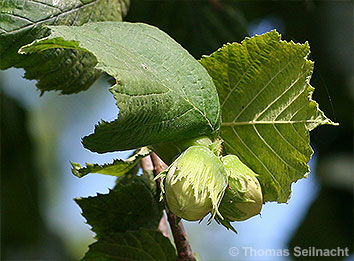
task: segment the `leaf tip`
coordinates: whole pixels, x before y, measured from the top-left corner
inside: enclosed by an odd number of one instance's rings
[[[84,175],[81,175],[80,170],[82,168],[80,164],[78,163],[77,163],[70,161],[70,163],[72,167],[71,171],[73,175],[77,176],[78,177],[80,178]]]
[[[78,205],[79,203],[83,198],[79,197],[78,197],[72,199],[75,201]]]

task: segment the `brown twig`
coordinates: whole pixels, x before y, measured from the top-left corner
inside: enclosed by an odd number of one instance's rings
[[[180,221],[176,224],[177,219],[176,215],[171,212],[170,211],[167,215],[173,236],[177,251],[178,255],[178,256],[177,260],[180,261],[184,260],[189,261],[196,261],[186,235],[182,222]],[[167,168],[167,165],[154,153],[152,153],[151,158],[154,168],[155,173],[156,175],[160,173],[162,171]]]
[[[154,166],[152,160],[150,156],[145,156],[141,161],[141,166],[143,170],[155,171],[154,170]],[[165,215],[163,215],[161,219],[159,224],[158,229],[165,237],[168,237],[168,232],[167,223]]]
[[[153,171],[154,169],[153,163],[151,157],[149,156],[144,157],[141,161],[141,168],[144,170],[149,170]]]
[[[171,229],[176,247],[178,255],[177,261],[183,261],[188,261],[196,261],[196,259],[193,255],[193,253],[187,237],[183,226],[182,221],[180,221],[176,223],[177,218],[176,215],[171,212],[169,212],[168,214],[167,212],[168,219]]]
[[[160,174],[160,172],[161,172],[167,168],[167,165],[158,157],[156,153],[152,153],[151,156],[152,161],[156,175]]]
[[[165,237],[168,237],[169,236],[167,222],[166,217],[167,216],[163,215],[160,221],[158,228],[158,230],[160,230]]]

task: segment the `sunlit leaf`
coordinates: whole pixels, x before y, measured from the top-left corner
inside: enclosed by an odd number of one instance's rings
[[[265,201],[287,202],[290,196],[291,184],[297,180],[306,176],[309,171],[308,163],[313,152],[309,143],[309,131],[322,124],[334,124],[320,111],[316,102],[311,99],[313,89],[309,83],[313,68],[313,62],[308,60],[309,50],[308,43],[298,44],[281,41],[281,37],[275,30],[266,34],[245,39],[242,44],[234,43],[225,45],[210,56],[203,57],[201,62],[211,75],[218,90],[222,111],[222,119],[221,136],[224,140],[227,152],[236,155],[255,172],[259,174]]]

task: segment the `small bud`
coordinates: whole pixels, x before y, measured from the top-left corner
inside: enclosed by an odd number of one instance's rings
[[[180,155],[172,164],[162,176],[161,188],[164,193],[165,198],[168,208],[179,217],[192,221],[200,220],[210,212],[214,215],[218,213],[218,207],[222,199],[227,183],[227,175],[226,170],[219,158],[209,148],[202,146],[191,146]]]
[[[228,186],[226,189],[225,194],[219,208],[220,212],[225,219],[225,222],[240,221],[245,220],[260,213],[263,202],[262,190],[256,174],[244,164],[243,164],[237,156],[233,155],[228,155],[221,159],[228,173]]]

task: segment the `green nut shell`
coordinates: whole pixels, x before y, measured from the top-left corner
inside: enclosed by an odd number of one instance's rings
[[[221,214],[225,219],[228,222],[245,220],[260,213],[263,202],[262,190],[256,174],[244,164],[243,164],[237,156],[233,155],[228,155],[221,159],[228,173],[228,185],[219,208]]]
[[[193,221],[200,220],[205,216],[212,210],[212,206],[211,199],[207,197],[203,197],[202,192],[198,192],[197,196],[191,184],[183,178],[184,179],[178,180],[172,184],[173,174],[167,175],[165,186],[167,204],[169,209],[178,216],[186,220]]]
[[[161,183],[168,209],[174,213],[179,217],[191,221],[200,220],[210,212],[215,216],[218,212],[218,207],[222,199],[227,183],[227,173],[225,168],[219,157],[214,154],[210,149],[204,146],[191,146],[180,155],[172,164],[168,169]]]

